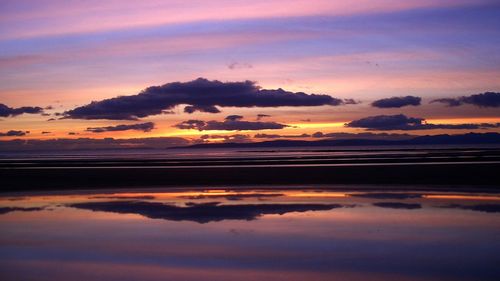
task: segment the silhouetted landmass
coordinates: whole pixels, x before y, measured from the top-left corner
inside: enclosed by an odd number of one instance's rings
[[[500,133],[468,133],[466,134],[454,135],[442,134],[444,135],[420,136],[405,140],[384,140],[362,139],[328,139],[315,141],[295,140],[279,140],[248,143],[218,143],[200,144],[183,147],[181,148],[255,148],[278,147],[300,147],[331,146],[366,146],[389,145],[452,145],[475,144],[500,144]]]
[[[420,209],[422,208],[421,204],[412,204],[396,202],[376,202],[378,203],[373,203],[374,206],[385,208],[398,209],[406,209],[411,210],[416,209]]]
[[[62,151],[84,151],[115,150],[130,150],[131,148],[150,149],[163,149],[167,147],[189,145],[190,141],[184,138],[178,137],[155,137],[151,138],[135,138],[123,139],[105,138],[101,139],[91,138],[79,138],[75,139],[67,138],[45,139],[16,139],[5,141],[0,141],[0,152],[30,152],[34,151],[45,152],[45,153],[50,152],[58,153]],[[67,135],[75,135],[78,133],[71,132]]]
[[[198,148],[272,148],[305,147],[368,146],[380,146],[384,147],[406,145],[455,145],[500,144],[500,133],[472,133],[456,135],[417,136],[404,134],[364,133],[355,134],[341,133],[327,133],[317,132],[311,135],[274,135],[258,134],[253,139],[248,135],[241,134],[229,135],[204,135],[201,139],[221,138],[225,139],[225,143],[205,143],[193,145],[190,140],[179,137],[162,137],[119,139],[107,138],[101,139],[87,138],[69,139],[65,138],[51,139],[17,139],[0,141],[0,152],[31,152],[35,151],[44,152],[79,151],[120,150],[126,151],[132,149],[159,149]],[[251,142],[270,135],[274,140],[259,142]],[[287,138],[312,137],[319,140],[306,140],[288,139]]]
[[[407,116],[403,114],[398,114],[394,115],[378,115],[361,118],[345,124],[346,127],[357,128],[362,128],[371,131],[384,131],[401,130],[403,131],[420,130],[453,129],[454,130],[470,130],[481,129],[496,128],[500,127],[500,123],[472,123],[450,124],[434,124],[426,121],[425,118]]]
[[[203,203],[199,204],[193,203],[188,203],[186,207],[171,205],[155,202],[133,201],[112,201],[108,202],[96,202],[78,203],[67,205],[70,207],[95,211],[100,211],[127,214],[137,214],[154,219],[160,219],[176,221],[192,221],[200,223],[205,223],[224,220],[253,220],[263,215],[270,214],[278,214],[280,215],[291,212],[299,212],[329,210],[344,207],[339,204],[259,204],[237,205],[221,205],[217,202]]]

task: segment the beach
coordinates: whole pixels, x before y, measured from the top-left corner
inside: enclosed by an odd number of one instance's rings
[[[268,151],[250,151],[212,154],[208,153],[189,158],[161,156],[150,154],[139,157],[134,154],[129,157],[125,154],[88,157],[60,157],[56,158],[36,157],[29,158],[21,157],[0,160],[0,175],[3,181],[2,191],[114,188],[123,187],[151,187],[215,185],[227,186],[234,185],[265,185],[342,184],[374,184],[399,185],[403,184],[468,185],[494,187],[500,186],[500,153],[498,149],[453,149],[429,150],[415,149],[402,151],[398,150],[363,151],[334,151],[329,154],[324,150],[289,150],[272,153]]]

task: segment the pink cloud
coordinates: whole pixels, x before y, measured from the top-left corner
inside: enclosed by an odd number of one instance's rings
[[[100,1],[96,0],[84,1],[77,1],[44,0],[35,2],[29,1],[14,1],[4,4],[0,13],[0,24],[5,26],[3,34],[0,38],[5,39],[94,32],[183,23],[206,21],[221,21],[228,20],[290,17],[320,15],[348,15],[397,11],[418,8],[465,5],[479,2],[470,0],[413,0],[409,1],[391,0],[374,1],[370,0],[346,1],[318,0],[313,2],[306,0],[291,0],[286,2],[274,0],[237,1],[231,0],[201,1],[192,1],[178,0],[162,1],[152,0],[139,2],[135,1]]]

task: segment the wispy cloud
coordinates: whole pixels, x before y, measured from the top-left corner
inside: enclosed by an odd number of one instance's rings
[[[107,2],[91,0],[84,3],[54,0],[30,2],[31,9],[26,9],[24,1],[16,1],[4,6],[0,15],[5,23],[10,27],[0,39],[49,36],[79,33],[88,33],[105,32],[142,27],[146,27],[188,23],[213,20],[222,21],[249,19],[296,17],[315,15],[350,15],[372,13],[380,13],[430,7],[454,6],[479,2],[467,0],[443,1],[419,0],[404,1],[384,0],[378,1],[362,0],[354,2],[319,0],[312,5],[307,0],[292,0],[287,2],[287,8],[283,10],[283,2],[275,0],[259,0],[247,2],[224,0],[219,0],[207,2],[173,0],[162,2],[148,0],[139,2],[133,1],[120,1],[119,6],[113,1]],[[26,19],[31,19],[30,28],[26,28]],[[88,19],[82,22],[82,18]]]

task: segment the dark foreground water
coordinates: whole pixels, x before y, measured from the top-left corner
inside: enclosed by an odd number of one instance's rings
[[[500,280],[500,195],[490,193],[383,191],[348,191],[311,187],[291,189],[173,189],[151,192],[115,192],[47,194],[20,194],[0,196],[0,280],[358,280]]]

